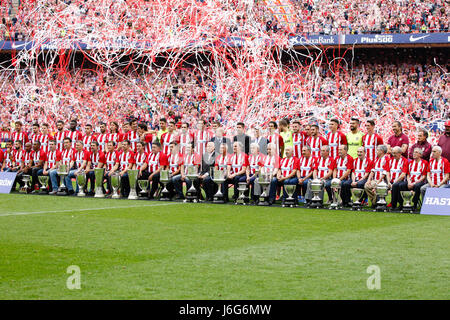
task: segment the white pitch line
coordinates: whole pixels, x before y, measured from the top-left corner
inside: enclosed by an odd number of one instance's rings
[[[22,212],[8,213],[0,214],[0,217],[4,216],[25,215],[37,214],[56,213],[78,212],[83,211],[91,211],[104,210],[125,209],[131,208],[146,207],[155,207],[162,206],[175,205],[184,204],[182,203],[162,203],[160,204],[136,205],[128,206],[111,207],[93,208],[74,209],[68,210],[43,211],[33,212]]]

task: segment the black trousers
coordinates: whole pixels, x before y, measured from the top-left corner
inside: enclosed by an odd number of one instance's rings
[[[154,175],[150,181],[151,182],[149,198],[153,198],[160,184],[160,174],[158,173]]]

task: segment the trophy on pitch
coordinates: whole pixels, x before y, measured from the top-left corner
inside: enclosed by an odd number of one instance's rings
[[[38,178],[40,185],[41,183],[40,194],[48,194],[49,192],[48,188],[49,176],[39,176]]]
[[[198,178],[198,167],[196,166],[187,166],[187,172],[186,176],[188,177],[191,182],[191,186],[186,192],[186,196],[184,202],[197,202],[197,198],[198,196],[197,191],[194,186],[194,180]]]
[[[94,169],[95,181],[95,193],[94,197],[97,198],[104,198],[105,196],[103,192],[103,181],[105,168],[96,168]]]
[[[340,200],[341,180],[337,178],[333,178],[331,182],[332,196],[332,202],[330,205],[329,209],[337,209],[339,208]]]
[[[64,183],[65,179],[69,172],[69,169],[67,165],[63,164],[61,164],[58,169],[57,174],[59,175],[60,179],[60,185],[57,192],[57,195],[67,195],[68,190]]]
[[[311,182],[311,190],[313,197],[311,201],[310,207],[315,208],[319,208],[323,207],[323,201],[319,196],[320,193],[323,192],[324,187],[324,183],[322,180],[318,179],[313,179]]]
[[[356,210],[359,211],[362,209],[362,205],[360,201],[362,196],[364,192],[364,189],[354,188],[351,189],[352,199],[352,210]]]
[[[413,206],[411,202],[412,202],[413,195],[414,195],[412,191],[400,191],[401,196],[404,202],[403,209],[402,208],[401,212],[409,213],[412,213],[413,211]]]
[[[80,197],[85,197],[86,195],[84,191],[84,189],[86,185],[86,174],[84,170],[81,170],[76,177],[76,184],[77,182],[79,192],[78,192],[77,196]]]
[[[130,191],[128,198],[130,200],[134,200],[138,199],[137,190],[136,191],[137,179],[139,171],[134,169],[135,170],[128,170],[128,177],[129,181]]]
[[[293,195],[295,192],[297,186],[295,185],[283,185],[284,192],[285,190],[287,194],[287,197],[282,205],[282,207],[294,207],[298,204],[296,204],[296,200],[293,196]]]
[[[137,182],[139,187],[141,190],[139,194],[142,197],[146,197],[144,196],[148,193],[147,188],[148,190],[148,185],[149,181],[147,180],[138,180]]]
[[[246,195],[245,197],[245,192],[248,190],[248,186],[246,182],[239,182],[238,185],[238,189],[239,195],[237,199],[235,200],[235,204],[241,204],[245,205],[249,203],[249,199]]]
[[[31,180],[31,176],[29,175],[23,175],[22,178],[23,183],[24,181],[24,185],[20,188],[20,192],[24,193],[28,193],[30,189],[29,183]]]
[[[218,186],[218,190],[216,194],[214,195],[213,199],[213,203],[223,204],[224,202],[224,196],[221,190],[223,182],[225,182],[225,171],[220,170],[218,169],[214,169],[212,177],[213,182],[215,182]]]
[[[378,204],[377,205],[374,211],[377,212],[382,211],[386,212],[387,210],[387,204],[385,200],[386,195],[387,197],[388,191],[388,185],[383,181],[381,181],[376,187],[376,194],[379,198],[379,199],[376,204]]]
[[[169,174],[169,170],[161,170],[160,173],[160,181],[163,186],[160,196],[160,201],[171,201],[169,191],[167,190],[166,185],[170,180]]]
[[[120,187],[120,181],[121,183],[120,175],[116,173],[115,173],[111,175],[111,182],[112,194],[111,198],[113,199],[117,199],[121,198],[121,196],[118,192],[118,191]]]
[[[268,198],[268,186],[270,185],[271,179],[271,175],[266,172],[261,172],[259,173],[258,182],[261,187],[262,191],[262,192],[259,198],[258,205],[261,206],[267,206],[269,205]]]

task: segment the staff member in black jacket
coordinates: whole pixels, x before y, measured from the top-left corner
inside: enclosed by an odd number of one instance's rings
[[[211,170],[213,170],[215,163],[215,146],[214,142],[208,142],[206,148],[206,153],[203,154],[202,159],[202,163],[201,172],[199,178],[201,182],[206,195],[206,201],[212,201],[214,195],[217,191],[218,188],[216,184],[212,181],[211,176]]]

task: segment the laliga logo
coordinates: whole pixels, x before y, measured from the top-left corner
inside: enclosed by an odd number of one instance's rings
[[[7,187],[8,187],[12,186],[13,182],[12,180],[5,179],[1,179],[0,182],[0,186]]]
[[[450,206],[450,198],[445,198],[431,197],[427,197],[424,204],[429,205],[449,206]]]

